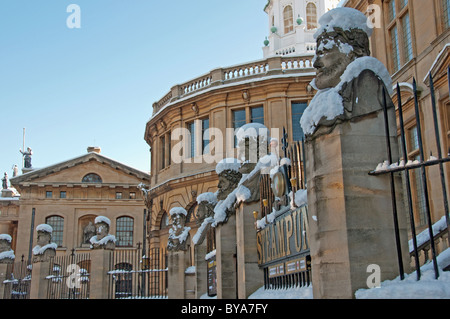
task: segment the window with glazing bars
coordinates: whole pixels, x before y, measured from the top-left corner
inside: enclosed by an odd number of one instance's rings
[[[134,222],[133,218],[129,217],[121,217],[117,219],[116,226],[116,246],[121,247],[132,247],[133,245],[133,238]]]
[[[46,218],[46,224],[50,225],[52,228],[52,242],[57,243],[58,247],[62,247],[63,243],[64,220],[64,218],[59,216],[58,216],[51,216]]]
[[[284,24],[284,32],[285,34],[290,32],[293,31],[293,14],[292,7],[289,5],[285,7],[283,12]]]
[[[412,42],[411,35],[411,31],[409,13],[408,13],[403,16],[401,20],[402,24],[403,40],[403,45],[404,61],[405,63],[409,61],[413,58]]]
[[[442,20],[443,28],[444,30],[450,27],[450,0],[441,0],[442,2]]]

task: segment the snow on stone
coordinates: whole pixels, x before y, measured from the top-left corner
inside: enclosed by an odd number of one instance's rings
[[[214,249],[214,250],[210,252],[205,255],[205,260],[208,260],[216,256],[216,249]]]
[[[187,268],[186,267],[185,274],[195,274],[196,272],[196,268],[195,266],[191,266]]]
[[[214,222],[214,218],[212,217],[208,217],[204,219],[201,225],[197,230],[196,234],[193,236],[192,241],[195,244],[193,245],[197,245],[199,241],[201,236],[204,232],[206,228],[208,225],[213,223]]]
[[[12,237],[10,235],[6,234],[0,234],[0,240],[4,240],[9,242],[10,244],[12,241]]]
[[[206,227],[214,222],[214,218],[212,217],[209,217],[205,218],[200,226],[197,230],[195,234],[192,238],[192,241],[194,245],[196,245],[198,244],[200,239],[205,231]]]
[[[314,35],[315,39],[316,38],[325,31],[329,32],[334,30],[335,27],[340,28],[345,31],[349,31],[353,29],[360,29],[367,33],[369,38],[374,30],[368,25],[367,21],[367,17],[361,12],[357,10],[352,8],[343,7],[339,7],[329,11],[320,17],[319,22],[320,26]]]
[[[116,242],[116,239],[114,235],[109,234],[109,235],[106,236],[99,240],[98,240],[96,235],[90,238],[90,242],[92,245],[96,244],[100,245],[104,245],[110,241],[114,243]]]
[[[172,228],[169,229],[169,238],[174,239],[178,239],[180,243],[181,243],[185,242],[189,234],[189,231],[192,229],[189,227],[184,227],[182,232],[178,235],[175,235],[175,230]]]
[[[300,189],[296,191],[294,198],[294,202],[293,203],[292,200],[292,192],[289,193],[290,198],[291,200],[291,208],[300,207],[307,205],[307,190],[305,189]],[[294,203],[295,205],[294,207],[292,204]]]
[[[170,213],[169,211],[170,216],[177,215],[182,215],[187,216],[187,212],[184,208],[180,207],[173,207],[170,211]]]
[[[340,83],[336,87],[327,89],[319,90],[318,91],[305,111],[300,121],[301,126],[305,134],[312,134],[320,120],[324,118],[331,120],[344,113],[343,101],[342,97],[339,93],[344,83],[347,83],[358,77],[363,70],[371,70],[384,82],[389,94],[392,93],[392,81],[386,67],[378,60],[372,57],[367,56],[365,57],[358,58],[348,65],[344,73],[342,74]]]
[[[51,243],[41,247],[41,246],[38,245],[34,247],[32,251],[34,255],[40,255],[44,254],[47,249],[51,249],[56,250],[57,246],[57,244],[55,243]]]
[[[53,229],[52,228],[50,225],[46,224],[41,224],[36,227],[36,231],[46,232],[51,234]]]
[[[236,203],[244,202],[250,198],[251,197],[251,193],[249,189],[243,185],[239,185],[237,189],[236,196]]]
[[[216,166],[216,173],[219,174],[225,170],[229,170],[238,171],[241,166],[241,162],[237,159],[233,158],[224,158],[226,159],[222,159]]]
[[[225,221],[227,217],[227,211],[233,206],[236,201],[236,195],[238,188],[235,188],[227,197],[227,198],[218,202],[214,209],[214,222],[212,223],[212,227],[216,227],[219,224]]]
[[[197,196],[197,203],[199,204],[202,202],[207,202],[207,203],[215,205],[217,202],[218,201],[215,193],[210,192],[206,192]]]
[[[109,227],[111,224],[111,223],[110,219],[104,216],[99,216],[97,217],[96,217],[94,222],[96,223],[94,224],[100,223],[102,222],[107,224]]]
[[[433,268],[433,264],[430,262],[421,267],[421,278],[418,282],[415,272],[405,276],[405,280],[400,280],[400,276],[392,280],[387,280],[382,282],[380,288],[362,289],[356,290],[355,297],[358,299],[450,299],[450,272],[443,271],[442,267],[447,261],[447,266],[450,259],[450,249],[448,248],[438,256],[437,259],[439,266],[439,277],[436,281]]]
[[[447,228],[447,225],[445,216],[443,216],[440,220],[432,225],[433,237],[435,236]],[[417,244],[418,247],[423,244],[430,240],[429,231],[430,230],[426,229],[416,236]],[[413,241],[411,238],[408,243],[409,245],[409,252],[412,252],[414,249],[413,245]]]
[[[7,250],[9,251],[1,252],[0,255],[0,260],[9,259],[15,260],[13,259],[15,259],[15,255],[13,250]]]

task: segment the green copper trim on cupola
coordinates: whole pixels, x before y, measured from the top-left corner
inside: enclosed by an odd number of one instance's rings
[[[264,10],[265,12],[266,8],[270,5],[271,0],[268,0],[267,4],[265,5]]]

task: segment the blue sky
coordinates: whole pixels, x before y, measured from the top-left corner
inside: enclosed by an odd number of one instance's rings
[[[85,154],[88,146],[100,146],[104,155],[141,170],[148,171],[150,166],[149,148],[144,139],[145,125],[152,113],[152,104],[168,92],[172,86],[208,72],[212,69],[261,59],[263,42],[268,32],[267,16],[263,9],[267,0],[181,0],[165,1],[143,0],[0,0],[0,116],[1,123],[0,156],[0,172],[12,176],[12,165],[22,166],[22,157],[18,150],[22,148],[23,128],[26,128],[25,144],[33,149],[32,165],[36,168],[41,168]],[[71,13],[65,11],[72,2],[81,8],[81,29],[68,29],[66,22]]]

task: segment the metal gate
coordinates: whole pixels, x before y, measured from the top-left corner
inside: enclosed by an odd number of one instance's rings
[[[70,255],[53,257],[50,263],[49,273],[46,278],[48,281],[48,292],[47,299],[89,299],[90,285],[90,280],[89,280],[91,265],[90,255],[88,253],[80,254],[76,254],[74,249]]]
[[[109,269],[108,273],[109,277],[109,299],[135,299],[158,298],[167,298],[167,289],[168,285],[167,278],[167,254],[165,250],[157,248],[153,248],[145,251],[141,249],[125,250],[120,250],[112,251],[110,255]]]
[[[29,261],[24,259],[24,255],[22,255],[21,261],[15,262],[7,265],[7,269],[6,280],[4,280],[4,299],[29,299],[30,295],[31,277],[32,270],[32,266]]]

